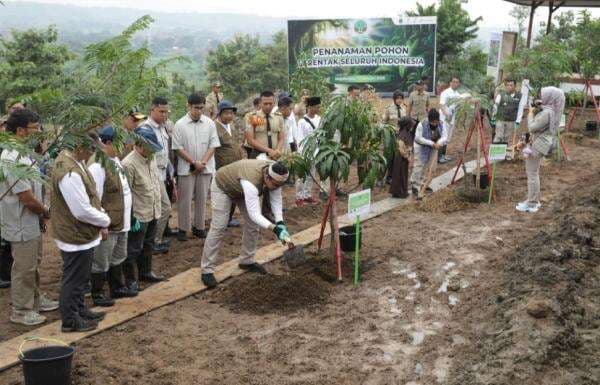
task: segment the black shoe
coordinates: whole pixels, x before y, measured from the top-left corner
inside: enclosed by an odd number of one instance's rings
[[[125,287],[119,287],[121,288],[117,288],[112,291],[111,292],[111,297],[114,299],[124,298],[135,297],[139,294],[137,290],[130,290],[129,288]]]
[[[112,298],[106,296],[104,290],[104,284],[106,276],[104,273],[91,273],[91,283],[92,287],[91,292],[92,296],[92,300],[95,306],[108,307],[112,307],[115,303]]]
[[[411,188],[412,195],[417,196],[418,194],[418,189],[414,187]]]
[[[11,282],[9,281],[0,280],[0,289],[7,288],[9,288],[11,286]]]
[[[197,237],[202,239],[206,238],[207,234],[206,230],[196,229],[198,228],[192,228],[192,231],[193,235]]]
[[[145,282],[161,282],[166,280],[167,279],[163,276],[158,276],[153,272],[152,271],[146,274],[140,274],[139,280]]]
[[[167,226],[165,229],[164,234],[163,232],[163,237],[175,237],[178,235],[178,231],[170,228],[170,227]]]
[[[257,263],[254,263],[250,264],[239,264],[238,267],[249,272],[253,272],[265,275],[268,274],[268,273],[265,268],[261,265]]]
[[[134,280],[128,280],[125,286],[127,290],[131,293],[137,293],[142,290],[140,287],[138,282]]]
[[[443,155],[438,158],[438,163],[440,164],[444,164],[448,162],[447,158]]]
[[[104,319],[106,315],[106,312],[94,312],[88,309],[89,308],[83,308],[85,309],[79,311],[79,315],[82,319],[86,320],[90,320],[98,322]]]
[[[114,299],[129,297],[134,297],[138,295],[137,290],[133,291],[126,287],[123,283],[123,269],[124,263],[119,265],[110,267],[108,277],[110,297]]]
[[[165,242],[161,243],[158,244],[156,242],[153,247],[153,254],[164,254],[169,252],[169,244]]]
[[[201,277],[203,284],[209,289],[216,287],[218,283],[216,279],[212,273],[205,273],[207,274],[202,274]]]
[[[238,219],[232,218],[228,223],[228,227],[240,227],[241,225]]]
[[[78,318],[72,319],[62,323],[61,330],[63,333],[70,332],[85,332],[93,330],[98,327],[98,323],[95,321],[84,319],[80,317],[76,317]]]
[[[184,242],[188,240],[188,238],[186,232],[182,230],[179,230],[177,234],[177,240],[181,242]]]

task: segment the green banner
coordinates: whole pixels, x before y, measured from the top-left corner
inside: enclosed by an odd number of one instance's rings
[[[291,75],[300,67],[318,70],[333,84],[338,92],[343,92],[349,84],[372,84],[378,92],[392,92],[398,89],[406,92],[418,80],[427,77],[427,89],[432,90],[435,83],[435,67],[436,21],[435,17],[393,18],[306,20],[288,20],[289,73]]]

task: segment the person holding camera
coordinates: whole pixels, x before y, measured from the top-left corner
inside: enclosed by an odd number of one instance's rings
[[[540,197],[540,182],[539,171],[542,158],[550,154],[556,144],[556,138],[564,108],[565,102],[565,96],[563,91],[555,87],[544,87],[541,91],[541,100],[536,100],[530,109],[528,120],[529,135],[522,139],[517,148],[522,151],[525,161],[528,192],[526,200],[517,204],[516,209],[522,212],[528,212],[532,213],[536,212],[541,208]]]

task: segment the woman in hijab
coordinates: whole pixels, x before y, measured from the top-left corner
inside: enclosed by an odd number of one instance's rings
[[[397,137],[398,149],[393,158],[391,173],[391,184],[389,192],[395,198],[408,198],[409,194],[408,184],[409,176],[408,170],[409,168],[409,162],[412,154],[413,142],[413,138],[411,132],[414,128],[415,122],[412,118],[404,116],[399,121],[399,130]]]
[[[526,200],[517,204],[516,209],[523,212],[537,212],[541,206],[540,199],[540,182],[539,171],[542,158],[550,153],[557,144],[556,140],[560,122],[564,110],[565,100],[565,96],[563,91],[555,87],[544,87],[541,91],[541,101],[536,101],[535,106],[530,109],[528,120],[528,126],[530,137],[529,143],[519,143],[519,147],[522,151],[525,158],[526,169],[528,184],[528,194]]]

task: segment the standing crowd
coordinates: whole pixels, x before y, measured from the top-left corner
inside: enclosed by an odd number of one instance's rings
[[[10,288],[12,305],[10,321],[32,327],[46,321],[42,313],[59,309],[64,333],[94,330],[107,313],[89,310],[84,297],[89,292],[94,306],[112,307],[116,299],[137,296],[146,284],[166,280],[153,268],[153,256],[169,251],[171,239],[186,243],[190,236],[204,239],[201,280],[210,289],[218,284],[215,271],[222,239],[229,228],[242,226],[235,216],[236,208],[244,219],[239,268],[266,275],[266,269],[254,261],[260,229],[272,231],[280,242],[290,242],[290,235],[283,217],[282,187],[290,182],[288,169],[279,160],[285,152],[302,151],[303,140],[321,125],[320,97],[304,90],[296,101],[287,93],[262,92],[254,101],[254,108],[243,116],[242,130],[235,129],[237,107],[221,94],[221,83],[215,82],[209,94],[193,93],[187,98],[187,113],[173,124],[169,118],[169,101],[159,97],[153,99],[147,115],[135,106],[124,116],[120,129],[110,122],[54,156],[51,166],[36,164],[34,160],[13,150],[4,150],[0,157],[5,178],[0,184],[1,202],[0,288]],[[425,78],[415,83],[406,100],[402,91],[393,92],[392,102],[378,119],[396,127],[397,150],[389,165],[387,179],[392,197],[421,199],[430,190],[428,186],[437,165],[452,160],[447,150],[455,130],[455,99],[459,97],[460,78],[454,76],[440,96],[439,109],[432,108]],[[564,93],[553,87],[542,88],[540,98],[529,110],[528,135],[517,134],[526,103],[513,80],[507,79],[495,97],[491,121],[495,123],[494,143],[507,143],[521,151],[526,159],[528,198],[517,205],[517,211],[534,212],[540,208],[539,161],[553,150],[564,103]],[[49,299],[40,289],[40,266],[42,259],[42,236],[50,222],[51,236],[60,252],[63,263],[59,301]],[[22,103],[10,103],[1,127],[22,143],[41,130],[40,118]],[[318,204],[308,177],[295,182],[296,206]],[[9,165],[25,168],[42,167],[50,178],[47,186],[35,179],[22,178]],[[349,100],[361,98],[361,89],[353,85],[347,89]],[[132,139],[122,146],[117,143],[122,129],[131,132]],[[171,228],[172,205],[177,202],[177,228]],[[210,226],[206,226],[206,206],[211,206]],[[371,92],[367,86],[362,91]]]

